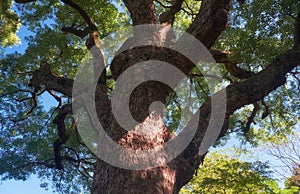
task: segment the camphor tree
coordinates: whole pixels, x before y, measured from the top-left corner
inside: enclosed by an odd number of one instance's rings
[[[265,1],[193,0],[125,0],[121,1],[89,0],[5,0],[0,2],[1,6],[0,40],[2,45],[1,72],[0,150],[1,162],[0,174],[3,180],[10,179],[26,180],[31,174],[36,174],[42,179],[52,180],[57,191],[63,193],[74,193],[91,188],[91,193],[178,193],[181,188],[190,181],[205,155],[199,149],[211,120],[216,119],[210,114],[213,107],[212,99],[222,93],[226,93],[226,100],[223,117],[216,127],[221,129],[217,139],[222,143],[231,132],[256,146],[265,141],[277,141],[286,137],[299,118],[299,75],[300,53],[300,4],[299,0]],[[78,132],[77,118],[73,116],[74,110],[73,103],[79,100],[71,96],[76,73],[86,53],[90,53],[95,70],[105,63],[104,55],[108,55],[98,40],[109,37],[116,37],[115,32],[121,29],[142,24],[152,24],[152,34],[143,41],[149,44],[135,47],[143,33],[134,31],[121,47],[127,48],[113,58],[108,58],[109,62],[96,83],[94,96],[96,113],[105,132],[112,140],[128,150],[152,150],[179,136],[177,128],[182,123],[178,122],[181,112],[180,99],[169,86],[157,81],[144,82],[134,89],[130,95],[129,106],[132,117],[141,124],[128,131],[119,125],[112,111],[111,97],[115,82],[126,70],[138,63],[154,60],[163,61],[177,68],[187,76],[195,90],[201,105],[196,115],[198,120],[194,127],[189,125],[180,134],[188,135],[189,128],[195,128],[195,133],[186,148],[173,159],[156,167],[136,170],[121,168],[106,162],[91,152]],[[169,48],[188,45],[173,33],[171,26],[186,31],[207,48],[217,63],[222,65],[221,91],[211,94],[206,83],[206,76],[195,69],[195,62]],[[28,45],[26,51],[21,53],[4,54],[4,47],[18,43],[18,38],[15,34],[22,23],[30,32],[26,38]],[[40,96],[46,93],[50,94],[57,102],[57,106],[47,111],[43,106]],[[152,106],[155,101],[163,102],[169,111],[164,118],[160,106]],[[155,136],[149,137],[134,133],[135,130],[155,131]],[[132,154],[124,160],[133,164],[138,162]],[[135,71],[137,77],[148,73],[144,71]],[[111,151],[109,157],[122,158]],[[198,50],[188,50],[194,54]],[[221,78],[212,76],[212,80]],[[41,185],[47,187],[47,181]],[[164,160],[162,156],[156,160]],[[93,132],[99,132],[97,127]]]

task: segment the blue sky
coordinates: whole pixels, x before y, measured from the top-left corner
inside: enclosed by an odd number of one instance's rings
[[[54,193],[50,190],[46,191],[40,187],[40,181],[37,177],[37,176],[32,175],[28,180],[24,181],[18,181],[12,180],[0,182],[0,194],[50,194]],[[21,44],[8,48],[4,49],[6,54],[13,53],[16,51],[22,53],[26,50],[27,46],[27,44],[25,40],[24,41],[25,37],[31,34],[26,28],[27,27],[21,27],[18,33],[16,34],[19,36],[21,40]],[[45,94],[41,97],[44,102],[48,103],[44,103],[45,109],[49,109],[51,105],[49,104],[53,104],[52,105],[57,102],[48,94]]]
[[[26,181],[17,181],[11,180],[0,183],[0,194],[52,194],[51,189],[49,191],[45,191],[45,190],[39,187],[40,181],[36,176],[32,176]]]

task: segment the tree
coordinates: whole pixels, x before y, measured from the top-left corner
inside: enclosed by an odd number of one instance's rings
[[[294,134],[290,136],[289,136],[287,140],[281,144],[274,144],[274,143],[268,146],[270,155],[271,155],[281,162],[282,164],[276,172],[285,178],[285,184],[287,188],[295,188],[295,193],[299,193],[300,185],[300,158],[299,147],[300,139],[298,134]]]
[[[296,190],[288,189],[281,190],[275,180],[271,178],[271,171],[269,171],[269,167],[266,163],[258,162],[260,161],[252,162],[244,162],[235,158],[232,158],[227,155],[224,155],[216,153],[212,153],[206,157],[203,165],[199,168],[197,172],[192,179],[181,191],[181,193],[246,193],[289,193],[291,194]]]
[[[91,186],[92,193],[177,193],[191,178],[205,156],[206,147],[198,153],[211,120],[216,119],[210,114],[214,107],[213,100],[222,97],[226,92],[226,104],[220,104],[220,112],[224,112],[224,118],[214,126],[221,129],[217,136],[220,141],[234,132],[245,136],[246,140],[254,144],[262,140],[270,140],[274,137],[281,138],[288,134],[299,118],[299,103],[290,102],[298,99],[297,87],[299,83],[300,41],[299,34],[300,2],[296,0],[285,0],[281,2],[269,0],[261,2],[249,1],[245,3],[226,0],[205,0],[201,1],[179,0],[166,1],[140,0],[107,1],[59,0],[15,0],[16,7],[12,7],[12,0],[1,1],[1,9],[5,10],[1,15],[1,39],[3,47],[15,43],[17,38],[12,38],[21,23],[26,26],[34,34],[27,37],[28,46],[25,52],[3,55],[1,59],[1,133],[0,137],[1,173],[3,179],[26,179],[31,173],[36,173],[42,178],[51,178],[55,184],[56,190],[62,193],[78,193],[82,186],[86,189]],[[175,138],[180,108],[176,102],[180,101],[169,86],[155,81],[148,81],[135,88],[130,96],[129,106],[132,117],[142,124],[132,127],[136,131],[155,131],[156,135],[150,138],[125,130],[118,123],[112,112],[112,108],[121,108],[122,101],[114,107],[111,103],[112,87],[123,72],[139,62],[157,60],[171,64],[186,75],[196,90],[201,106],[195,115],[198,121],[193,128],[190,124],[181,132],[185,135],[189,135],[189,129],[195,128],[195,133],[186,148],[172,160],[153,168],[134,170],[117,167],[98,158],[88,149],[86,143],[78,133],[77,118],[73,116],[74,108],[77,98],[72,100],[72,91],[75,75],[87,51],[91,54],[95,71],[105,63],[104,51],[98,40],[107,37],[115,37],[115,31],[121,28],[140,24],[161,24],[153,25],[146,39],[139,39],[143,33],[136,31],[124,43],[125,50],[110,60],[96,84],[95,102],[98,118],[108,136],[123,147],[140,151],[154,149]],[[204,75],[195,70],[195,62],[167,47],[187,46],[199,41],[208,49],[217,63],[222,64],[223,89],[211,94],[205,80],[210,75]],[[56,99],[58,106],[47,112],[42,106],[40,96],[47,93]],[[186,43],[182,37],[172,37],[171,25],[184,30],[198,40]],[[164,121],[160,106],[151,106],[150,114],[148,108],[155,101],[159,101],[169,106],[172,114],[167,114],[168,120]],[[138,163],[133,154],[123,160],[129,163]],[[164,161],[166,156],[160,155],[151,162]],[[122,156],[110,152],[110,156],[121,160]],[[147,42],[146,46],[133,47],[141,41]],[[137,71],[133,78],[148,74]],[[251,127],[254,121],[259,127]],[[100,133],[99,128],[95,127],[95,132]],[[17,10],[18,18],[13,10]]]

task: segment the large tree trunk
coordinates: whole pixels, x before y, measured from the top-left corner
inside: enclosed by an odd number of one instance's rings
[[[95,174],[93,184],[92,194],[109,193],[136,194],[143,193],[147,194],[162,193],[178,193],[174,190],[176,178],[176,174],[175,170],[168,166],[160,167],[148,170],[127,170],[118,168],[110,165],[98,159]]]
[[[97,160],[93,183],[92,194],[113,193],[131,194],[140,193],[150,194],[157,193],[174,193],[174,189],[176,181],[176,169],[170,165],[167,165],[155,168],[143,170],[131,170],[119,168],[109,164],[105,162],[100,159]],[[151,149],[157,145],[163,144],[166,141],[171,137],[169,133],[165,127],[161,123],[157,118],[151,118],[149,116],[143,124],[144,127],[150,129],[148,128],[157,127],[153,130],[157,130],[161,131],[150,139],[138,138],[136,135],[128,133],[126,136],[119,141],[123,146],[138,149],[145,149],[143,150]],[[134,157],[130,158],[129,157],[124,160],[135,163]],[[156,123],[160,123],[156,126],[152,125]]]
[[[187,128],[196,128],[195,134],[186,148],[172,160],[165,163],[163,157],[154,158],[164,164],[158,167],[138,170],[124,169],[108,163],[100,159],[97,160],[93,181],[92,194],[98,194],[109,193],[113,194],[140,193],[177,193],[192,177],[204,157],[204,153],[199,151],[208,127],[211,115],[212,106],[211,99],[217,99],[225,93],[227,97],[224,108],[222,104],[216,106],[220,108],[220,112],[224,110],[224,119],[218,123],[217,128],[222,128],[219,138],[226,132],[228,119],[233,112],[243,106],[260,100],[278,87],[285,83],[287,73],[300,64],[300,54],[299,39],[297,35],[295,47],[281,56],[261,72],[247,77],[245,81],[233,84],[216,94],[204,103],[196,115],[198,122],[193,126],[187,126]],[[150,150],[164,144],[168,141],[174,139],[173,135],[164,125],[160,108],[155,106],[149,113],[148,108],[153,102],[158,101],[165,103],[166,97],[172,91],[167,86],[153,82],[149,82],[135,90],[129,105],[133,118],[142,124],[133,127],[132,131],[128,132],[121,128],[113,118],[110,101],[107,95],[106,77],[104,73],[100,78],[97,87],[100,92],[95,94],[97,113],[106,132],[113,140],[127,149],[140,150]],[[199,12],[187,31],[201,42],[209,50],[217,38],[227,26],[228,14],[231,2],[230,0],[203,0]],[[148,46],[149,47],[129,49],[115,58],[111,65],[111,70],[115,80],[123,73],[125,69],[139,62],[155,59],[167,62],[175,66],[184,73],[189,73],[194,66],[192,62],[181,56],[167,49]],[[57,91],[71,97],[73,80],[65,79],[53,75],[47,66],[42,66],[33,75],[31,85],[38,89],[43,83],[46,89]],[[132,19],[133,24],[157,24],[157,20],[153,0],[124,0]],[[62,1],[77,10],[87,23],[89,36],[87,46],[90,50],[94,45],[99,50],[91,54],[97,59],[100,67],[103,59],[101,47],[98,43],[97,28],[85,12],[73,2],[69,0]],[[175,14],[179,11],[181,0],[176,1],[169,11],[161,15],[160,21],[163,26],[173,25]],[[57,116],[65,116],[56,121],[60,135],[60,139],[64,139],[64,119],[66,114],[71,114],[71,110],[67,109]],[[113,157],[121,159],[134,165],[139,163],[134,155],[124,156],[111,153]],[[135,134],[139,130],[154,131],[153,135],[143,136]],[[72,33],[81,35],[83,31],[76,31]],[[31,2],[31,0],[22,0],[16,2]]]

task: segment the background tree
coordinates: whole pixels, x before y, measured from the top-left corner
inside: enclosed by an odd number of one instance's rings
[[[299,0],[267,1],[247,1],[241,6],[242,1],[216,0],[193,1],[187,0],[158,1],[146,0],[126,0],[120,1],[92,0],[88,1],[80,0],[15,0],[15,7],[12,0],[3,0],[1,4],[1,37],[2,51],[8,46],[17,42],[16,32],[21,22],[31,33],[26,38],[28,45],[25,52],[8,54],[1,57],[0,122],[1,166],[0,173],[3,180],[12,179],[25,180],[30,174],[38,174],[39,178],[52,180],[57,191],[61,193],[77,193],[83,189],[92,188],[92,193],[177,193],[192,177],[204,157],[199,155],[198,151],[210,119],[211,97],[204,78],[193,70],[194,65],[181,56],[163,47],[153,47],[131,48],[113,59],[99,80],[96,98],[97,110],[106,131],[110,137],[124,146],[136,149],[148,149],[153,145],[160,145],[172,138],[177,127],[179,107],[169,88],[162,84],[149,82],[136,89],[130,101],[131,112],[134,118],[149,128],[155,128],[163,138],[155,139],[141,139],[122,129],[113,118],[110,102],[111,87],[119,76],[129,67],[141,60],[159,59],[172,64],[188,75],[197,91],[201,103],[199,123],[196,133],[188,147],[174,160],[160,167],[145,170],[133,171],[118,168],[96,158],[88,149],[78,134],[75,120],[72,115],[72,88],[74,76],[85,54],[95,45],[97,50],[94,56],[102,56],[102,48],[98,41],[124,26],[144,24],[160,24],[165,27],[173,26],[185,30],[199,40],[211,53],[217,62],[223,64],[224,90],[227,95],[226,114],[218,144],[223,142],[231,132],[254,145],[267,141],[276,141],[286,138],[299,118],[299,69],[300,57],[299,30],[300,4]],[[168,105],[170,112],[167,116],[167,121],[163,121],[162,115],[158,114],[155,121],[149,116],[148,105],[157,100]],[[43,107],[40,96],[44,94],[51,95],[57,102],[57,106],[47,110]],[[166,127],[156,128],[159,122],[166,122]],[[163,35],[148,37],[154,39]],[[161,39],[161,45],[167,44]],[[255,122],[257,127],[250,125]]]
[[[181,193],[224,193],[228,194],[239,193],[251,194],[258,193],[275,193],[280,194],[287,193],[293,194],[298,190],[294,188],[292,189],[280,189],[276,181],[272,178],[272,174],[269,168],[268,164],[257,161],[253,162],[245,162],[227,155],[219,154],[215,152],[209,154],[205,159],[203,165],[199,167],[196,173],[192,179],[181,191]]]
[[[299,150],[300,144],[300,139],[298,134],[294,134],[289,136],[286,141],[285,141],[280,144],[269,143],[269,152],[277,161],[278,162],[274,161],[276,163],[282,163],[275,169],[278,169],[274,171],[279,174],[281,176],[285,178],[285,184],[287,188],[289,188],[293,187],[297,189],[297,194],[300,190],[300,171],[299,173],[300,167],[300,154]],[[299,129],[295,131],[299,131]]]

